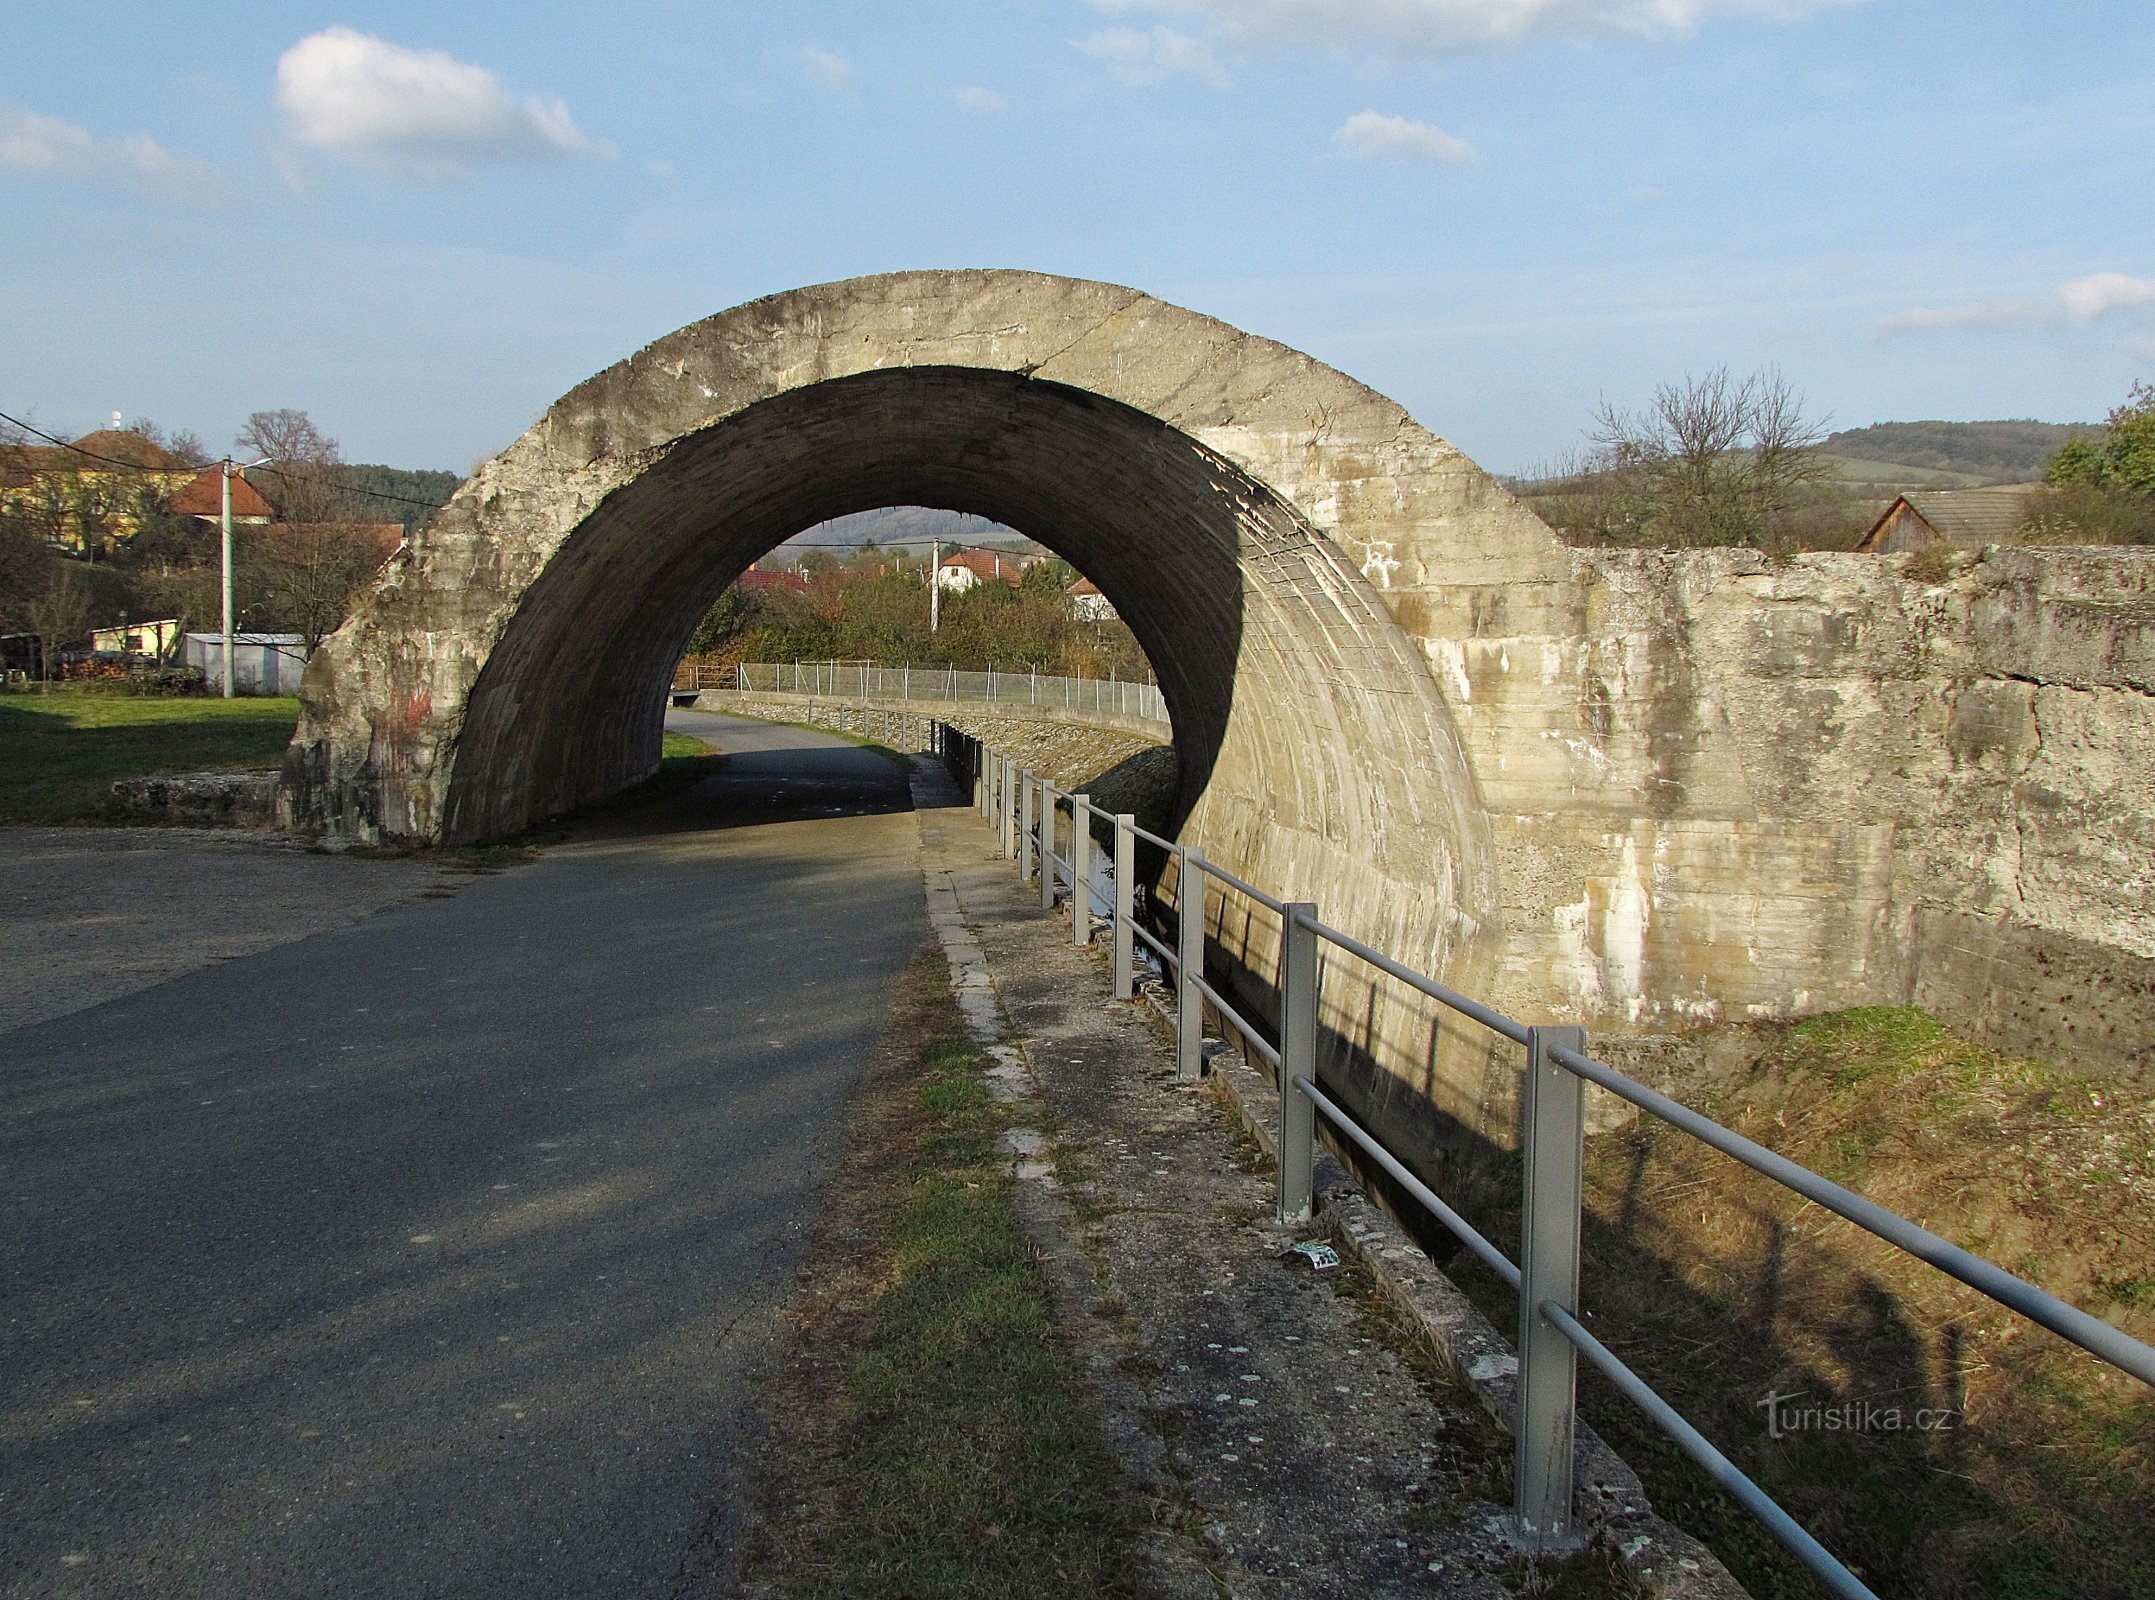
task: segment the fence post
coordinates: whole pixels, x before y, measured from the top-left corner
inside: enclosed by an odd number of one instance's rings
[[[1082,793],[1072,795],[1071,871],[1073,916],[1072,943],[1080,948],[1091,944],[1091,922],[1089,877],[1091,845],[1089,795]]]
[[[1054,848],[1058,823],[1057,810],[1057,790],[1051,782],[1043,778],[1040,803],[1042,816],[1041,831],[1042,857],[1040,879],[1040,907],[1043,912],[1052,912],[1054,905],[1056,870],[1054,860]]]
[[[1315,1106],[1296,1086],[1297,1079],[1315,1080],[1318,997],[1319,944],[1315,928],[1317,905],[1294,901],[1284,907],[1280,973],[1280,1116],[1277,1221],[1286,1228],[1307,1225],[1312,1215],[1316,1119]]]
[[[1134,985],[1134,886],[1135,824],[1131,814],[1119,814],[1114,817],[1114,890],[1112,941],[1112,994],[1118,1001],[1131,998]]]
[[[986,814],[984,752],[977,742],[969,741],[966,746],[961,746],[971,768],[973,779],[973,806],[984,819]]]
[[[1202,1075],[1202,998],[1195,984],[1203,969],[1205,900],[1203,851],[1192,843],[1179,848],[1177,958],[1177,1080],[1195,1083]]]
[[[1031,773],[1020,774],[1019,872],[1021,882],[1030,882],[1035,870],[1037,854],[1035,835],[1035,795],[1037,783]]]
[[[1577,1542],[1572,1515],[1577,1350],[1540,1309],[1547,1302],[1577,1315],[1583,1171],[1584,1083],[1549,1054],[1556,1045],[1584,1052],[1585,1032],[1576,1027],[1531,1027],[1523,1098],[1524,1202],[1521,1230],[1518,1416],[1515,1434],[1515,1536],[1532,1549],[1553,1549]]]

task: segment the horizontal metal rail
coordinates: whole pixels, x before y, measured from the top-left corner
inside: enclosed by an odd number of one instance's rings
[[[1140,826],[1133,825],[1132,831],[1137,838],[1154,845],[1164,850],[1172,852],[1178,848],[1176,841],[1165,838]]]
[[[1307,924],[1321,938],[1353,954],[1427,996],[1517,1043],[1526,1044],[1528,1037],[1526,1026],[1402,964],[1347,934],[1313,918]]]
[[[1180,962],[1175,953],[1162,941],[1141,925],[1132,922],[1132,932],[1169,966],[1170,970],[1179,970]]]
[[[1281,1061],[1280,1052],[1210,984],[1202,976],[1193,976],[1191,980],[1194,986],[1204,997],[1243,1037],[1269,1064],[1277,1068]]]
[[[1621,1360],[1564,1308],[1546,1301],[1538,1309],[1612,1384],[1655,1422],[1720,1487],[1741,1503],[1833,1593],[1847,1600],[1878,1600],[1877,1596]]]
[[[1205,875],[1230,887],[1278,914],[1285,916],[1285,903],[1215,864],[1208,858],[1203,863],[1203,871]]]
[[[1559,1047],[1551,1052],[1558,1064],[1670,1123],[1717,1150],[1973,1288],[2151,1385],[2155,1385],[2155,1350],[2141,1342],[1889,1210],[1736,1133],[1582,1053]]]
[[[1521,1283],[1520,1269],[1456,1210],[1448,1205],[1307,1078],[1297,1078],[1293,1086],[1309,1099],[1332,1125],[1367,1154],[1429,1212],[1445,1225],[1470,1251],[1516,1292]]]

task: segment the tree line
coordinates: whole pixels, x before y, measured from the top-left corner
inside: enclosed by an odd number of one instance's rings
[[[1068,563],[1051,557],[1026,567],[1016,584],[990,580],[962,593],[945,592],[940,601],[940,626],[931,633],[927,561],[907,561],[870,545],[846,559],[821,550],[804,554],[798,572],[804,591],[784,584],[729,588],[711,608],[692,636],[686,660],[727,667],[741,661],[853,660],[1022,671],[1144,680],[1149,670],[1144,652],[1121,621],[1085,622],[1072,616],[1066,592],[1078,575]]]

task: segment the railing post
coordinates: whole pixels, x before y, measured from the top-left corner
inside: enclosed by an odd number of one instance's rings
[[[1091,944],[1091,923],[1089,878],[1091,846],[1089,796],[1083,793],[1072,795],[1071,877],[1072,881],[1072,944],[1084,948]]]
[[[1014,756],[1005,759],[1004,782],[1000,819],[1001,843],[1005,857],[1014,857],[1017,850],[1016,827],[1018,798],[1017,791],[1022,781],[1019,766]]]
[[[961,748],[967,751],[973,777],[973,803],[976,810],[984,819],[987,814],[987,804],[985,794],[985,750],[977,741],[969,741],[968,745]]]
[[[1114,817],[1112,964],[1112,994],[1118,1001],[1131,998],[1134,987],[1134,885],[1135,821],[1131,814],[1119,814]]]
[[[1020,882],[1030,882],[1036,869],[1037,850],[1035,835],[1035,795],[1037,784],[1031,773],[1021,773],[1020,780],[1019,867]]]
[[[1192,843],[1179,848],[1177,959],[1177,1080],[1192,1083],[1202,1077],[1202,998],[1195,984],[1203,969],[1205,900],[1203,851]]]
[[[1041,837],[1042,857],[1040,879],[1040,907],[1043,912],[1051,912],[1054,906],[1056,871],[1053,857],[1058,822],[1057,811],[1057,790],[1051,782],[1043,778],[1041,797]]]
[[[1293,901],[1284,907],[1280,971],[1280,1116],[1277,1220],[1282,1227],[1302,1227],[1312,1216],[1316,1120],[1314,1103],[1296,1087],[1298,1078],[1315,1082],[1319,954],[1316,904]]]
[[[1577,1543],[1572,1514],[1577,1351],[1540,1309],[1549,1302],[1577,1315],[1583,1174],[1584,1082],[1549,1055],[1553,1046],[1584,1052],[1585,1032],[1576,1027],[1531,1027],[1523,1098],[1524,1206],[1521,1231],[1518,1414],[1515,1436],[1515,1536],[1531,1549],[1553,1549]]]

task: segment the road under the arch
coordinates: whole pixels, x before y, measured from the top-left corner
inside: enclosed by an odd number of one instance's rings
[[[705,717],[732,753],[722,774],[669,804],[627,812],[515,871],[0,1037],[0,1218],[9,1246],[0,1471],[7,1527],[0,1596],[668,1595],[705,1562],[739,1491],[738,1431],[748,1391],[899,970],[927,934],[907,783],[888,760],[815,732]]]

